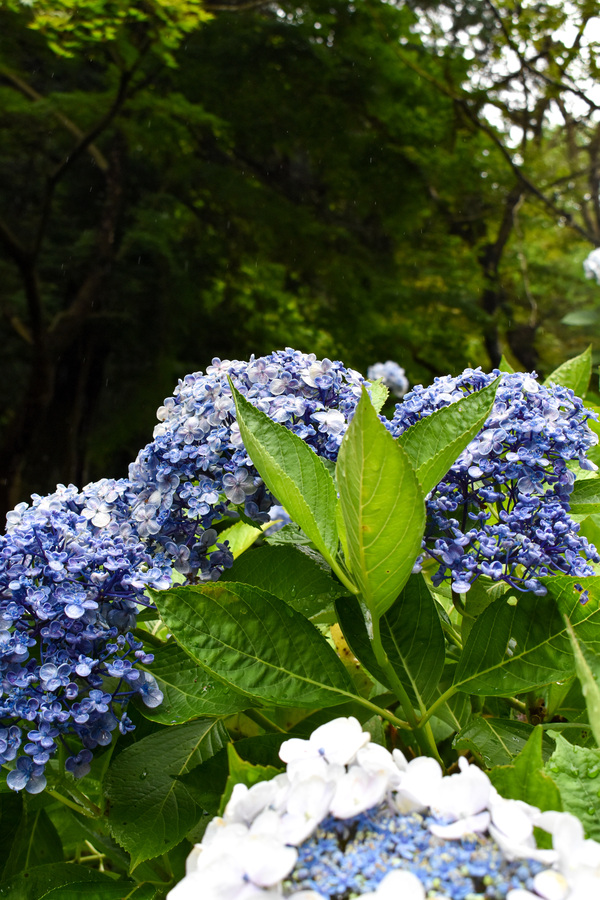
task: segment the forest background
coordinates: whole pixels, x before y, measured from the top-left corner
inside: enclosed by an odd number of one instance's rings
[[[34,491],[46,494],[57,482],[82,484],[103,476],[120,477],[151,435],[156,408],[182,375],[208,366],[213,356],[244,359],[286,346],[341,360],[364,373],[374,361],[397,360],[413,384],[478,364],[488,371],[505,355],[514,367],[546,374],[590,343],[600,352],[600,287],[584,277],[582,262],[600,242],[600,100],[597,59],[600,46],[600,3],[587,0],[537,2],[330,0],[283,2],[168,0],[0,0],[0,516]]]

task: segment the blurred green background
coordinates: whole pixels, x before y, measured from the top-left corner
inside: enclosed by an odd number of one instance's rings
[[[57,484],[121,475],[151,435],[157,407],[185,373],[205,368],[213,357],[244,359],[286,346],[341,360],[364,373],[374,361],[397,360],[413,384],[472,365],[491,369],[504,353],[514,367],[546,373],[590,344],[598,349],[600,286],[584,277],[582,262],[600,241],[600,136],[597,68],[598,2],[383,2],[379,0],[314,0],[304,3],[84,0],[80,2],[0,0],[0,515],[34,491],[46,493]]]

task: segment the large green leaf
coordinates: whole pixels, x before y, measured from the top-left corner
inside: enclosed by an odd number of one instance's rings
[[[514,720],[476,716],[454,738],[453,747],[458,750],[468,750],[488,768],[510,765],[522,751],[531,735],[534,726],[527,723]],[[544,759],[549,758],[554,749],[554,744],[548,737],[544,736],[542,751]]]
[[[291,545],[265,546],[256,549],[237,560],[233,567],[224,573],[220,581],[233,581],[257,586],[282,599],[290,606],[308,618],[316,618],[330,607],[334,599],[347,594],[347,590],[336,580],[312,557]]]
[[[563,681],[575,672],[575,663],[564,617],[568,618],[579,640],[600,653],[600,580],[596,577],[547,576],[540,580],[549,592],[543,596],[510,592],[486,608],[473,626],[457,668],[454,685],[461,691],[490,696],[507,696],[540,687],[554,681]],[[587,591],[587,603],[582,604],[581,598],[586,596],[582,591]]]
[[[569,360],[561,365],[550,374],[543,384],[548,385],[554,383],[573,390],[576,396],[584,397],[587,391],[591,375],[592,365],[591,344],[583,353]]]
[[[507,799],[521,800],[542,810],[562,810],[560,791],[553,780],[544,773],[543,768],[544,763],[542,749],[542,728],[538,726],[533,729],[526,743],[511,765],[494,768],[489,772],[490,779],[500,794]]]
[[[473,625],[457,667],[454,684],[460,691],[489,696],[508,696],[566,678],[573,672],[574,664],[563,620],[552,597],[523,594],[511,595],[499,598],[484,610]]]
[[[412,575],[396,601],[380,619],[380,631],[383,647],[401,682],[415,704],[424,711],[424,706],[434,695],[444,666],[445,652],[445,642],[435,603],[422,576]],[[389,687],[387,676],[378,666],[373,653],[359,605],[355,598],[346,598],[335,603],[339,621],[347,641],[354,654],[379,681]]]
[[[350,567],[354,580],[359,586],[362,599],[374,617],[378,618],[392,605],[408,578],[421,548],[425,519],[424,496],[407,454],[391,436],[379,419],[364,389],[361,400],[340,447],[336,471],[340,503],[346,531]]]
[[[571,496],[569,499],[571,514],[581,516],[595,515],[600,514],[600,478],[594,477],[575,482]]]
[[[474,392],[463,399],[440,409],[421,419],[401,435],[398,441],[408,455],[424,493],[429,493],[440,481],[468,444],[482,428],[492,409],[499,380],[497,379],[480,391]]]
[[[43,895],[45,900],[155,900],[165,894],[154,884],[138,884],[123,882],[104,883],[76,882],[66,886],[61,886]]]
[[[31,798],[26,795],[20,814],[11,820],[14,804],[10,796],[0,800],[0,827],[2,835],[0,839],[4,845],[7,830],[12,832],[13,838],[9,853],[4,857],[6,863],[2,872],[2,879],[6,880],[27,869],[52,862],[56,863],[63,860],[63,849],[60,836],[44,808],[32,809]]]
[[[565,618],[568,633],[574,655],[576,671],[582,686],[582,692],[585,699],[588,712],[590,727],[598,746],[600,746],[600,655],[597,644],[589,646],[585,641],[579,641],[577,636],[568,619]]]
[[[132,869],[143,861],[163,854],[179,843],[196,822],[202,810],[184,784],[176,777],[192,770],[227,744],[228,736],[221,721],[217,719],[198,719],[184,725],[161,730],[142,739],[119,754],[108,771],[105,783],[106,795],[110,803],[108,821],[112,836],[130,853]]]
[[[333,560],[337,554],[338,544],[335,516],[337,499],[333,479],[320,457],[303,441],[283,426],[274,422],[265,414],[256,408],[232,387],[240,432],[246,449],[258,471],[269,489],[328,560]]]
[[[328,642],[306,618],[275,596],[252,586],[234,583],[210,583],[200,587],[176,587],[166,592],[152,593],[163,620],[176,639],[207,672],[254,700],[266,705],[307,708],[338,705],[354,698],[354,693],[350,677]]]
[[[158,707],[150,708],[141,702],[137,703],[137,707],[147,719],[169,725],[180,724],[198,717],[215,717],[232,714],[251,707],[253,703],[244,695],[231,689],[219,681],[207,678],[206,671],[190,658],[180,646],[172,642],[154,652],[154,660],[151,664],[138,666],[147,671],[155,677],[164,696],[164,701]]]
[[[54,900],[61,895],[56,892],[62,890],[67,891],[71,885],[76,885],[80,889],[83,884],[90,884],[96,887],[110,887],[115,885],[114,878],[82,865],[71,863],[56,863],[32,867],[11,880],[0,883],[0,897],[4,900],[46,900],[49,896]],[[129,897],[127,892],[138,886],[130,882],[120,882],[123,897]]]
[[[600,750],[581,747],[571,744],[559,734],[552,732],[556,742],[556,750],[546,764],[546,770],[560,790],[564,810],[577,816],[581,821],[588,837],[600,841]]]

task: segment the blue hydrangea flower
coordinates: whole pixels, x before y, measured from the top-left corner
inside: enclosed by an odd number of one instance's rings
[[[368,368],[367,375],[369,381],[375,381],[380,378],[383,383],[390,391],[394,396],[401,398],[405,395],[409,387],[409,383],[404,370],[397,362],[389,360],[384,363],[377,362]]]
[[[579,525],[569,517],[569,500],[575,476],[568,464],[577,463],[586,470],[595,468],[585,454],[598,440],[586,423],[593,416],[571,390],[555,385],[540,386],[536,374],[503,374],[489,419],[427,500],[428,517],[424,551],[440,564],[433,583],[450,580],[455,591],[465,593],[480,575],[506,582],[517,589],[546,593],[538,578],[552,573],[579,576],[595,574],[587,560],[600,561],[594,546],[578,533]],[[466,369],[460,376],[437,378],[430,387],[416,386],[397,406],[390,428],[396,436],[425,416],[489,384],[500,372],[485,374],[479,369]]]
[[[187,375],[158,411],[159,424],[154,431],[154,440],[141,451],[128,474],[136,494],[132,516],[136,529],[160,560],[170,560],[176,569],[189,578],[216,579],[233,561],[228,546],[216,542],[216,533],[211,526],[226,514],[236,514],[237,507],[256,522],[267,522],[273,501],[245,451],[235,417],[235,409],[227,377],[246,398],[275,421],[286,426],[323,457],[334,460],[349,421],[360,397],[362,377],[342,364],[287,348],[247,362],[215,359],[206,371]]]
[[[162,698],[154,680],[134,667],[136,662],[150,663],[153,659],[131,635],[140,605],[150,605],[143,592],[149,586],[159,589],[170,586],[170,570],[153,559],[131,522],[131,498],[129,482],[104,479],[79,491],[73,486],[59,486],[56,492],[44,498],[34,494],[31,505],[21,503],[8,516],[8,531],[0,539],[0,763],[17,761],[7,780],[9,787],[34,793],[45,788],[44,768],[62,741],[70,753],[75,745],[85,748],[67,759],[66,769],[79,776],[88,771],[92,748],[109,744],[120,721],[128,728],[124,709],[135,692],[154,707]]]
[[[453,841],[445,841],[430,832],[436,820],[430,816],[415,812],[399,817],[387,802],[351,818],[338,819],[330,815],[321,822],[314,832],[298,849],[298,858],[293,871],[284,883],[284,896],[291,896],[297,891],[314,890],[324,900],[337,900],[341,897],[374,893],[388,872],[395,871],[410,872],[418,878],[426,892],[433,891],[453,900],[481,897],[491,900],[503,900],[510,889],[532,889],[534,876],[543,870],[543,864],[533,860],[508,860],[495,842],[485,835],[470,834]]]

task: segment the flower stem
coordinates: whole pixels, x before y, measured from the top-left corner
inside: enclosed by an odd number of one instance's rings
[[[287,734],[286,730],[270,720],[259,711],[251,708],[244,711],[244,715],[268,732],[274,732],[288,735]]]
[[[372,647],[378,663],[386,675],[393,690],[401,705],[410,727],[420,748],[424,755],[432,757],[442,764],[430,725],[419,718],[416,714],[411,700],[388,657],[381,641],[380,630],[380,619],[373,617],[373,634],[371,640]],[[425,712],[423,707],[420,712]]]
[[[53,789],[48,789],[47,793],[54,798],[66,806],[80,814],[90,818],[95,818],[100,814],[100,810],[96,807],[96,812],[90,807],[84,806],[73,801]]]

